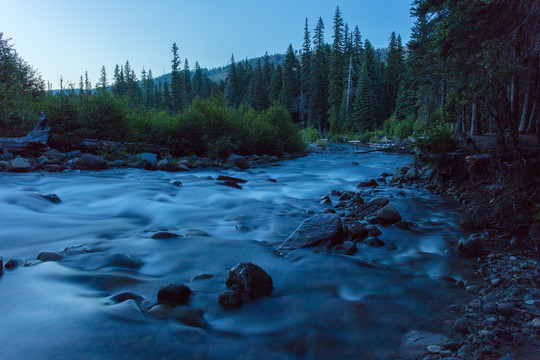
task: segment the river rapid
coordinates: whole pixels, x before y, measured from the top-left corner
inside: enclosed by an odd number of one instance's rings
[[[0,253],[5,263],[10,259],[34,260],[42,251],[59,252],[64,258],[3,271],[0,277],[0,351],[2,359],[386,359],[397,353],[402,335],[416,328],[440,332],[440,321],[451,316],[449,306],[466,292],[440,279],[441,274],[464,279],[465,264],[448,251],[459,234],[454,205],[422,189],[387,187],[362,191],[365,196],[387,196],[403,218],[417,225],[414,231],[382,226],[384,248],[361,245],[352,257],[318,249],[304,249],[279,258],[274,251],[305,219],[325,209],[318,199],[332,190],[358,191],[354,184],[411,162],[406,155],[336,153],[318,154],[244,171],[206,169],[181,174],[128,169],[95,172],[0,174]],[[274,288],[271,297],[246,302],[238,309],[224,309],[217,303],[217,296],[226,289],[224,282],[230,268],[245,260],[260,266],[273,278]],[[149,316],[140,309],[155,303],[158,290],[169,283],[185,283],[194,291],[189,303],[165,316]],[[248,179],[241,190],[219,185],[214,179],[220,174]],[[128,291],[145,299],[137,305],[134,299],[117,303],[114,296]],[[183,235],[179,238],[155,240],[151,235],[164,230]],[[57,194],[63,202],[56,204],[43,198],[40,194]],[[179,179],[183,187],[170,181]]]

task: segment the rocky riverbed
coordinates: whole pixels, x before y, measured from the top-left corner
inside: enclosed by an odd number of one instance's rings
[[[459,230],[456,204],[423,190],[416,179],[399,180],[401,173],[391,174],[411,161],[407,156],[395,155],[338,153],[318,154],[249,170],[192,169],[189,173],[120,169],[102,171],[16,174],[4,172],[0,186],[0,252],[5,266],[0,277],[0,338],[6,358],[178,358],[252,358],[264,352],[266,358],[286,359],[325,358],[387,359],[456,356],[468,340],[451,327],[468,313],[454,310],[476,299],[468,288],[478,278],[468,259],[457,255],[457,240],[468,235]],[[266,286],[250,290],[251,278]],[[228,180],[240,186],[220,186]]]

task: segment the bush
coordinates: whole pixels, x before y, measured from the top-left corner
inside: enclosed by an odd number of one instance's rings
[[[307,127],[300,132],[302,139],[306,142],[311,143],[309,142],[314,142],[322,137],[321,136],[320,134],[315,128],[311,127]]]
[[[456,151],[458,148],[458,141],[455,137],[451,129],[443,125],[441,126],[436,126],[427,130],[426,136],[423,138],[417,138],[416,145],[421,152],[427,154],[439,154]]]

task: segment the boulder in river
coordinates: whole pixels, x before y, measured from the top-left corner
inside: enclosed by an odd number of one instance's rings
[[[145,160],[145,161],[153,166],[156,166],[157,162],[157,158],[158,158],[157,154],[151,153],[140,153],[134,156],[138,159],[136,160]]]
[[[216,180],[221,181],[231,181],[237,183],[247,183],[247,180],[242,179],[234,177],[222,175],[219,175]]]
[[[402,220],[401,216],[397,210],[392,206],[391,205],[387,205],[382,208],[381,208],[377,214],[377,219],[383,223],[392,224],[396,223]]]
[[[218,300],[219,304],[220,304],[227,307],[236,307],[240,306],[243,302],[243,299],[239,292],[232,290],[227,290],[222,293],[218,296]]]
[[[226,186],[242,190],[242,186],[237,183],[233,181],[224,181],[222,182],[218,182],[219,186],[220,185]]]
[[[410,168],[405,175],[406,179],[409,180],[414,181],[420,179],[421,175],[421,173],[415,168]]]
[[[188,286],[184,284],[169,284],[159,290],[157,295],[158,303],[165,304],[173,306],[182,305],[186,304],[189,300],[192,292]]]
[[[46,194],[42,195],[44,199],[45,199],[55,204],[58,204],[62,202],[62,200],[55,194]]]
[[[378,184],[375,179],[371,179],[367,180],[361,181],[355,186],[359,188],[364,187],[374,187],[378,186]]]
[[[108,164],[103,157],[86,153],[85,153],[73,163],[74,168],[84,170],[104,170],[108,168]]]
[[[325,244],[328,246],[338,243],[342,240],[342,224],[338,214],[325,213],[323,214],[318,214],[304,221],[282,244],[277,250],[278,253],[283,255],[290,251],[300,248],[302,248]]]
[[[368,201],[367,204],[369,206],[384,206],[388,204],[389,203],[389,199],[385,197],[377,197]]]
[[[180,235],[174,233],[168,232],[162,231],[164,232],[159,232],[154,234],[152,237],[152,239],[165,239],[178,238]]]
[[[260,267],[254,264],[246,262],[240,263],[230,270],[225,283],[229,289],[237,292],[244,299],[253,299],[266,296],[270,296],[270,294],[273,289],[273,282],[271,277]]]
[[[60,254],[53,252],[43,252],[38,255],[37,260],[39,260],[43,262],[56,261],[63,259],[63,256]]]
[[[3,268],[3,260],[1,256],[0,258],[0,272],[2,272]]]

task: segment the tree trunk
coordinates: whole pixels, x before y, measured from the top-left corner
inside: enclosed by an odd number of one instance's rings
[[[0,148],[5,152],[9,152],[17,154],[24,153],[45,151],[49,149],[47,143],[49,136],[50,126],[47,117],[41,112],[39,112],[39,121],[35,128],[26,136],[17,138],[0,138]]]
[[[352,57],[351,55],[350,59],[348,75],[347,91],[346,104],[347,110],[349,109],[350,99],[352,92],[352,70],[353,72],[352,65]]]
[[[446,103],[447,86],[446,79],[444,78],[442,79],[441,88],[441,97],[440,101],[441,115],[441,123],[445,122],[444,121],[444,112],[441,110],[445,107]]]
[[[539,100],[535,99],[531,110],[530,117],[528,122],[528,126],[526,130],[527,135],[528,134],[533,134],[535,131],[535,127],[537,127],[537,124],[536,124],[538,116],[537,115],[538,105],[538,101]]]
[[[523,133],[527,130],[528,120],[528,114],[529,102],[531,90],[531,86],[529,85],[526,92],[521,119],[521,121],[519,127],[519,133]]]
[[[470,135],[472,136],[476,136],[481,135],[481,130],[480,121],[478,117],[477,104],[473,102],[472,106],[471,123],[471,128]]]
[[[462,114],[458,116],[457,119],[455,127],[455,132],[457,133],[462,132],[463,124],[463,114]]]

